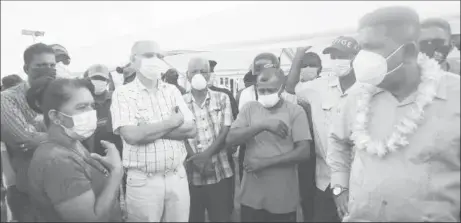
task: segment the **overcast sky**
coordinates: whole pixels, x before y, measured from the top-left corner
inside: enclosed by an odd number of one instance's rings
[[[251,40],[309,33],[354,26],[360,16],[380,6],[389,5],[407,5],[416,9],[419,13],[430,16],[444,14],[460,14],[460,1],[443,2],[439,1],[409,2],[394,1],[390,2],[363,1],[357,2],[338,1],[310,2],[263,1],[251,2],[226,1],[186,2],[174,1],[169,2],[153,1],[105,1],[101,2],[89,1],[51,1],[47,2],[1,1],[1,76],[13,73],[22,73],[23,55],[24,49],[33,42],[32,37],[21,35],[21,29],[27,29],[45,31],[45,36],[37,40],[48,44],[57,43],[64,45],[68,50],[72,59],[70,69],[75,72],[81,72],[93,63],[105,63],[110,66],[127,62],[131,44],[136,40],[145,39],[156,39],[164,49],[189,49],[226,42]]]

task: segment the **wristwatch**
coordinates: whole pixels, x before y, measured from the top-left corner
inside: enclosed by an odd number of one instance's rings
[[[332,187],[332,192],[334,196],[338,196],[342,194],[344,192],[348,190],[348,188],[343,187],[339,185],[336,185]]]

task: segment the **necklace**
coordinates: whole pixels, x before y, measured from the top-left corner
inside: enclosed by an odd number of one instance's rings
[[[356,119],[352,129],[351,139],[354,143],[355,150],[365,150],[369,153],[382,157],[391,152],[395,152],[400,148],[407,146],[409,143],[407,137],[411,134],[415,132],[418,127],[418,123],[424,118],[424,108],[428,105],[432,103],[436,93],[441,70],[436,61],[429,58],[423,54],[418,55],[418,63],[422,69],[421,70],[421,82],[417,89],[415,102],[409,112],[395,125],[392,133],[387,138],[380,140],[372,139],[368,131],[369,116],[370,106],[370,102],[377,90],[377,87],[365,85],[361,89],[357,103]]]

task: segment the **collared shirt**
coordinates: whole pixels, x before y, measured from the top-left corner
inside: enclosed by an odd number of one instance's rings
[[[1,119],[1,129],[2,141],[4,141],[7,146],[11,156],[11,163],[16,173],[16,184],[19,190],[26,192],[27,172],[27,168],[31,157],[31,153],[24,153],[20,145],[22,144],[26,144],[34,138],[45,135],[44,123],[38,114],[29,107],[26,98],[26,92],[29,88],[27,82],[23,82],[13,87],[1,92],[1,98],[0,102],[1,106],[1,111],[0,115]]]
[[[253,85],[246,88],[242,91],[240,95],[238,108],[239,108],[240,111],[246,103],[253,101],[257,101],[255,87],[255,85]],[[285,91],[283,93],[282,91],[281,97],[285,100],[294,104],[297,104],[297,99],[295,95],[290,94]]]
[[[459,221],[460,201],[460,82],[459,76],[446,72],[440,71],[441,78],[436,95],[432,103],[424,108],[424,116],[415,132],[407,137],[409,144],[381,158],[361,150],[353,152],[350,139],[352,125],[354,124],[357,105],[356,92],[350,91],[341,114],[334,123],[331,134],[335,136],[330,137],[327,161],[332,171],[332,185],[338,184],[349,188],[349,215],[343,221],[407,221],[420,222],[424,221],[443,222]],[[416,93],[399,103],[389,92],[381,91],[374,95],[370,103],[370,114],[368,130],[372,138],[383,139],[391,133],[395,124],[412,109],[412,105],[415,101]]]
[[[342,103],[343,104],[348,93],[347,92],[342,92],[338,77],[323,77],[310,81],[310,84],[296,95],[299,100],[303,100],[307,102],[311,105],[311,109],[316,155],[316,187],[324,192],[330,183],[330,169],[326,163],[327,147],[327,141],[331,123],[332,117],[338,114]]]
[[[208,90],[206,97],[202,104],[199,106],[191,93],[184,95],[185,101],[195,117],[197,130],[197,134],[195,138],[189,139],[189,143],[195,153],[199,153],[209,148],[219,135],[222,127],[230,127],[233,120],[231,106],[229,97],[224,93],[212,90]],[[224,148],[220,148],[219,152],[211,157],[212,162],[216,175],[205,177],[193,170],[188,172],[190,182],[194,185],[205,185],[218,183],[220,181],[233,175],[233,170],[229,162],[228,151]]]
[[[111,107],[112,123],[114,133],[119,134],[119,128],[125,126],[136,126],[144,124],[155,123],[165,120],[170,116],[174,107],[178,106],[180,111],[183,113],[185,121],[191,121],[195,118],[187,106],[179,90],[173,85],[158,81],[158,86],[154,89],[148,89],[136,78],[134,81],[119,87],[115,90],[112,96],[112,103]],[[123,145],[123,165],[127,168],[131,168],[138,169],[147,173],[162,173],[174,171],[182,164],[186,156],[186,149],[183,141],[164,139],[158,139],[151,143],[144,145],[129,145],[122,137]]]
[[[295,143],[300,141],[311,140],[308,121],[305,113],[301,106],[285,101],[281,106],[270,111],[257,102],[250,102],[244,106],[231,128],[238,128],[247,127],[259,122],[270,119],[277,119],[283,121],[288,127],[288,134],[286,138],[281,138],[272,133],[265,131],[261,132],[250,139],[246,143],[245,159],[275,157],[289,152],[295,149]],[[243,178],[241,184],[241,203],[254,209],[263,210],[276,214],[284,214],[296,211],[296,209],[300,201],[297,165],[293,164],[276,165],[253,173],[244,172]]]

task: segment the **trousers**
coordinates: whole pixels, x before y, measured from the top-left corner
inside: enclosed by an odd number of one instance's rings
[[[189,219],[189,212],[190,204],[189,187],[187,177],[184,167],[180,166],[175,172],[148,174],[139,170],[129,169],[127,173],[126,192],[126,196],[127,222],[187,222]]]

